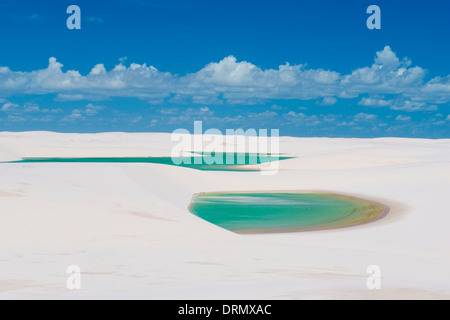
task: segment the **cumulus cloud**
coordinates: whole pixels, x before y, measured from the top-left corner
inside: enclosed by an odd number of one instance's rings
[[[325,97],[321,100],[316,102],[317,105],[324,106],[331,106],[336,104],[338,100],[334,97]]]
[[[6,101],[0,109],[0,111],[10,114],[31,113],[36,113],[41,111],[38,105],[33,103],[26,103],[23,105],[21,105],[7,101]]]
[[[365,122],[377,120],[378,116],[374,114],[360,113],[354,116],[354,121]]]
[[[368,97],[364,97],[358,104],[362,106],[373,107],[384,107],[389,106],[393,103],[391,101],[382,99]]]
[[[96,95],[105,98],[109,96],[151,96],[166,95],[169,93],[164,89],[170,85],[174,77],[168,73],[164,73],[160,72],[153,67],[148,67],[145,65],[131,64],[128,68],[120,64],[108,73],[102,64],[96,65],[87,76],[83,76],[77,71],[70,70],[65,72],[62,69],[63,65],[54,58],[50,58],[49,62],[49,66],[45,69],[29,72],[16,72],[12,71],[7,67],[0,67],[0,93],[4,96],[17,94],[21,92],[27,94],[39,94],[56,93],[68,97],[72,96],[77,97],[85,95]]]
[[[181,78],[177,79],[178,93],[180,97],[189,99],[192,95],[203,96],[221,97],[233,103],[247,103],[259,99],[298,99],[302,100],[320,98],[327,92],[335,93],[338,85],[339,74],[331,71],[308,69],[302,65],[295,65],[285,64],[276,69],[263,70],[248,62],[238,62],[235,57],[230,56],[217,63],[211,63],[197,73],[187,75]]]
[[[85,107],[84,112],[85,114],[89,116],[93,116],[97,114],[100,110],[104,110],[106,108],[103,106],[98,106],[91,104],[89,104]]]
[[[91,70],[90,75],[95,75],[106,74],[107,72],[105,66],[102,64],[98,64]]]
[[[8,102],[4,104],[0,110],[4,112],[10,112],[14,110],[17,110],[20,106],[17,104],[9,102]]]
[[[125,58],[111,70],[107,70],[102,63],[95,65],[87,75],[82,75],[79,71],[73,70],[63,71],[63,65],[54,58],[50,58],[48,68],[29,72],[13,71],[7,67],[0,67],[0,96],[8,97],[20,94],[56,94],[58,100],[105,100],[111,97],[136,97],[147,101],[152,104],[160,104],[166,102],[218,105],[223,104],[256,104],[270,100],[282,99],[301,100],[317,99],[319,105],[334,105],[338,98],[344,99],[367,95],[358,104],[370,107],[389,107],[396,110],[418,111],[433,108],[438,104],[450,102],[450,75],[425,81],[425,70],[417,66],[412,68],[410,59],[401,59],[387,46],[376,53],[373,65],[357,69],[346,75],[330,70],[308,68],[306,65],[292,65],[287,63],[275,69],[262,69],[249,62],[239,61],[233,56],[226,57],[222,61],[210,63],[197,72],[181,76],[159,71],[156,67],[132,63],[128,66],[124,65]],[[397,95],[397,100],[385,100],[382,95]]]
[[[399,121],[404,121],[406,122],[411,120],[411,116],[404,116],[400,115],[396,117],[396,120]]]
[[[433,103],[439,103],[437,104],[444,103],[450,101],[450,74],[445,77],[437,77],[431,80],[422,87],[418,88],[417,92],[411,93],[411,96],[415,98],[415,100],[422,101],[427,101]]]
[[[62,118],[62,121],[69,122],[71,122],[79,120],[85,120],[87,116],[88,117],[91,117],[97,115],[100,111],[105,109],[105,107],[103,106],[97,106],[92,104],[88,104],[83,108],[79,108],[72,110],[71,114],[66,116]]]
[[[316,126],[321,124],[322,122],[319,116],[317,115],[307,115],[303,113],[297,113],[293,111],[291,111],[286,114],[283,115],[283,118],[289,122],[294,124],[298,126]]]
[[[343,76],[341,84],[346,87],[346,92],[356,94],[366,93],[397,94],[407,92],[410,88],[421,86],[425,75],[425,70],[419,67],[409,67],[411,62],[406,59],[400,61],[390,47],[386,46],[383,51],[378,52],[373,65],[369,67],[361,68],[354,71],[349,75]]]
[[[391,109],[394,110],[410,112],[421,111],[435,111],[439,108],[435,105],[430,105],[425,102],[406,100],[400,99],[398,99],[392,103]]]

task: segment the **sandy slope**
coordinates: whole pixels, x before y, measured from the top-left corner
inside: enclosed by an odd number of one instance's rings
[[[213,298],[236,299],[247,298],[346,299],[373,298],[450,298],[450,235],[448,231],[450,220],[448,200],[450,189],[450,140],[378,139],[369,140],[349,139],[314,139],[282,138],[281,152],[299,157],[282,163],[282,171],[273,176],[262,176],[258,173],[222,172],[205,172],[182,168],[151,164],[0,164],[0,299],[11,298]],[[192,215],[186,210],[194,192],[270,190],[328,191],[359,196],[384,202],[392,207],[392,214],[383,221],[360,227],[331,231],[278,235],[239,236],[209,224]],[[168,134],[131,134],[67,135],[42,133],[0,133],[0,161],[8,161],[27,156],[132,156],[169,155],[172,145]],[[77,264],[82,270],[82,291],[66,290],[66,267]],[[366,270],[369,265],[379,265],[382,271],[382,291],[371,291],[366,288]]]

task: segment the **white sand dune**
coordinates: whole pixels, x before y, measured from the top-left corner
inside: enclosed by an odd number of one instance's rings
[[[281,172],[272,176],[263,176],[258,173],[226,172],[209,172],[155,164],[0,163],[0,299],[28,298],[65,299],[99,298],[186,299],[386,299],[450,299],[450,211],[448,203],[450,192],[450,140],[390,139],[306,139],[281,137],[281,152],[297,158],[281,162]],[[220,191],[254,191],[274,190],[323,191],[353,195],[382,202],[392,207],[392,213],[384,220],[363,226],[329,231],[283,234],[240,236],[210,224],[190,214],[187,208],[194,193]],[[169,155],[173,145],[168,134],[135,134],[113,133],[89,135],[35,132],[31,133],[0,133],[0,161],[10,161],[25,157],[153,156]],[[71,265],[79,265],[82,271],[82,290],[72,292],[66,288],[66,268]],[[368,290],[366,268],[371,265],[379,265],[382,273],[382,290]]]
[[[0,146],[0,162],[17,161],[21,159],[21,157],[20,157],[9,150],[1,145]]]

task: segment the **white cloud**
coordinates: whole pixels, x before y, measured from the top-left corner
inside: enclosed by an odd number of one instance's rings
[[[434,111],[438,110],[437,106],[435,105],[430,105],[424,102],[415,101],[399,99],[398,100],[393,102],[391,108],[393,110],[404,111],[408,112],[423,111]]]
[[[420,101],[414,101],[406,99],[401,96],[399,96],[391,100],[385,100],[381,98],[364,97],[358,104],[359,105],[367,107],[389,107],[393,110],[410,112],[421,111],[435,111],[439,108],[435,105],[431,105],[426,102]]]
[[[134,118],[130,121],[132,124],[136,124],[142,121],[142,116],[138,116]]]
[[[27,94],[36,94],[57,93],[61,95],[80,97],[80,95],[97,95],[106,98],[110,95],[115,96],[146,96],[152,93],[165,96],[169,93],[163,89],[169,85],[174,77],[167,73],[161,73],[154,68],[143,65],[132,64],[129,68],[120,65],[111,71],[107,72],[102,64],[96,65],[87,76],[83,76],[77,71],[70,70],[66,72],[61,71],[63,66],[55,58],[51,58],[47,69],[40,70],[29,72],[13,72],[9,68],[5,67],[0,68],[0,93],[3,95],[13,95],[21,92]]]
[[[378,116],[374,114],[360,113],[354,116],[354,121],[358,121],[363,122],[373,121],[377,119],[378,117]]]
[[[331,106],[336,104],[337,103],[337,99],[334,97],[325,97],[321,100],[316,102],[317,105],[324,106]]]
[[[393,70],[397,69],[401,65],[400,61],[396,55],[391,49],[390,47],[386,46],[383,51],[377,52],[375,59],[375,63],[380,66],[384,66],[385,68]],[[410,61],[406,61],[405,65],[410,65]]]
[[[314,126],[319,125],[323,122],[322,121],[318,115],[313,115],[309,116],[303,113],[296,113],[293,111],[291,111],[286,114],[283,115],[284,119],[299,126]]]
[[[33,103],[26,103],[23,105],[21,105],[7,101],[6,102],[0,109],[0,111],[11,114],[32,113],[36,113],[41,111],[38,105]]]
[[[354,71],[349,75],[344,76],[341,84],[346,87],[346,92],[357,95],[364,93],[395,94],[406,93],[412,88],[421,86],[425,75],[425,70],[419,67],[409,68],[410,62],[408,59],[400,62],[390,47],[386,46],[383,51],[377,53],[374,64],[370,67],[361,68]]]
[[[199,110],[201,114],[206,114],[213,115],[214,113],[215,112],[211,111],[209,107],[201,107],[203,108],[199,108],[201,109]]]
[[[73,110],[71,114],[62,118],[62,121],[68,121],[68,122],[87,119],[85,118],[87,117],[91,117],[97,115],[100,111],[105,109],[105,107],[101,106],[97,106],[92,104],[88,104],[83,108],[79,109],[79,108]]]
[[[87,116],[93,116],[97,114],[100,110],[104,110],[106,108],[103,106],[96,106],[92,104],[89,104],[85,107],[84,112]]]
[[[431,80],[422,87],[417,88],[417,91],[408,94],[416,100],[421,101],[427,101],[431,103],[445,103],[450,101],[450,74],[445,77],[437,77]]]
[[[388,100],[386,100],[374,98],[369,97],[369,98],[364,97],[358,104],[363,106],[370,107],[383,107],[390,106],[392,102]]]
[[[66,122],[70,122],[80,120],[84,120],[85,118],[85,117],[79,109],[74,109],[70,115],[63,117],[62,121]]]
[[[8,121],[13,122],[23,122],[27,120],[25,117],[13,115],[8,115]]]
[[[399,121],[404,121],[406,122],[411,120],[411,116],[404,116],[400,115],[396,117],[396,120]]]
[[[339,74],[331,71],[306,69],[303,65],[295,65],[285,64],[276,69],[263,70],[248,62],[237,62],[236,57],[230,56],[217,63],[211,63],[197,73],[187,75],[176,80],[179,90],[177,94],[184,99],[194,95],[211,96],[215,97],[222,96],[233,103],[247,103],[255,99],[313,99],[322,97],[327,91],[337,92]]]
[[[9,102],[6,102],[2,107],[0,110],[4,112],[10,112],[18,109],[20,106],[17,104]]]
[[[6,114],[7,123],[9,122],[13,123],[30,121],[35,122],[48,122],[52,121],[56,119],[56,115],[61,113],[64,111],[58,108],[52,109],[46,108],[42,108],[38,105],[34,103],[29,102],[22,105],[5,100],[3,105],[0,109],[0,112]]]
[[[94,66],[88,75],[83,75],[74,70],[63,71],[63,65],[54,58],[50,59],[46,69],[27,72],[13,71],[6,67],[0,67],[0,95],[5,98],[20,94],[57,94],[58,100],[106,100],[112,97],[137,97],[155,105],[166,102],[220,105],[225,103],[232,104],[258,104],[268,100],[283,99],[298,100],[319,99],[318,104],[329,105],[336,103],[337,98],[355,98],[361,95],[370,95],[361,100],[359,104],[363,106],[390,107],[394,109],[412,111],[427,110],[435,105],[450,102],[450,75],[435,78],[425,83],[425,70],[419,67],[411,67],[411,60],[398,58],[388,45],[383,50],[377,53],[371,66],[360,68],[346,75],[342,75],[334,71],[319,69],[311,69],[304,65],[291,65],[287,63],[275,69],[262,69],[249,62],[243,61],[239,62],[235,57],[229,56],[219,62],[210,63],[198,72],[180,76],[158,70],[152,66],[131,63],[128,67],[124,65],[125,58],[114,68],[108,71],[102,63]],[[394,100],[385,100],[376,96],[387,95],[395,95]]]
[[[24,104],[24,111],[27,113],[32,113],[39,112],[40,110],[39,106],[37,104],[31,103],[28,103]]]
[[[102,64],[98,64],[91,70],[90,75],[95,75],[106,74],[107,72],[105,66]]]

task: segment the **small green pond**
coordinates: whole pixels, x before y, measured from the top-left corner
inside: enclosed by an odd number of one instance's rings
[[[307,231],[340,228],[363,224],[379,220],[388,214],[389,208],[379,203],[351,197],[330,194],[308,193],[278,192],[274,193],[207,193],[195,195],[189,209],[195,215],[213,224],[236,233],[277,233]]]

